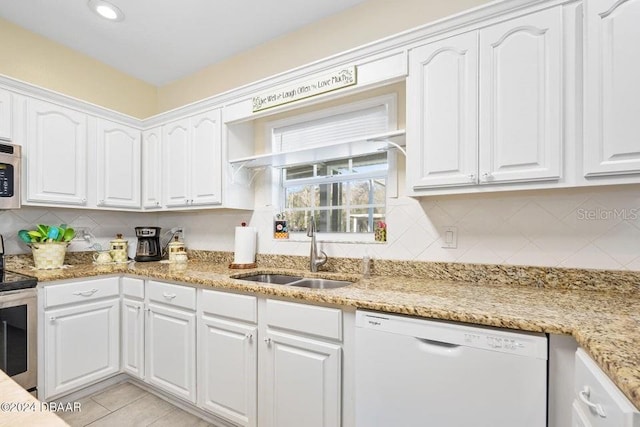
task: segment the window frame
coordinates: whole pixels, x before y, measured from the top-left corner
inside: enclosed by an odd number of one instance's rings
[[[348,212],[359,209],[384,209],[386,217],[387,198],[386,191],[389,171],[388,164],[388,159],[389,153],[387,150],[385,162],[387,166],[384,170],[351,173],[343,175],[317,175],[318,167],[318,163],[312,163],[314,177],[310,177],[288,180],[285,177],[287,168],[282,168],[280,172],[280,201],[279,205],[282,212],[296,211],[300,212],[309,211],[321,211],[344,210]],[[316,186],[341,183],[347,185],[346,196],[346,203],[342,205],[332,206],[312,206],[305,208],[292,208],[286,206],[287,188],[302,186]],[[373,182],[383,178],[385,187],[385,203],[352,204],[351,195],[351,189],[354,182],[365,181],[371,181],[371,187],[369,191],[374,191],[373,186]],[[366,235],[374,232],[375,219],[372,219],[372,232],[361,233],[350,231],[351,222],[347,220],[346,225],[347,231],[343,232],[332,232],[328,234]],[[353,160],[368,156],[362,155],[348,158],[349,164],[349,171],[353,170]],[[327,232],[318,231],[327,234]],[[315,200],[314,196],[311,201]]]
[[[276,130],[280,128],[321,119],[336,115],[345,114],[381,106],[386,107],[387,117],[387,131],[398,129],[397,117],[398,103],[398,97],[396,93],[390,93],[353,102],[281,119],[265,123],[265,145],[270,147],[272,152],[277,152],[279,144],[275,137]],[[375,241],[374,233],[365,233],[347,232],[343,233],[331,232],[318,232],[319,237],[324,241],[329,242],[358,243],[384,243]],[[273,168],[271,176],[272,198],[272,204],[274,211],[274,216],[285,211],[285,197],[282,168]],[[398,193],[397,184],[397,159],[395,150],[387,150],[387,163],[385,209],[385,217],[387,211],[389,198],[397,197]],[[307,241],[306,232],[290,232],[288,241]],[[323,183],[329,183],[329,178]],[[329,161],[338,159],[326,159]],[[283,241],[278,239],[274,241]]]

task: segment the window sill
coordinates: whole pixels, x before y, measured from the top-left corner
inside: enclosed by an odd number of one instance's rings
[[[387,242],[375,241],[373,233],[317,233],[316,237],[317,243],[331,243],[354,244],[386,244]],[[305,242],[310,242],[310,238],[303,232],[301,233],[290,233],[289,238],[287,239],[277,239],[273,238],[272,240],[278,242],[294,242],[298,243]]]

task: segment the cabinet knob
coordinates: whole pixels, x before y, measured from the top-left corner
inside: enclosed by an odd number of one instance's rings
[[[86,203],[87,201],[87,199],[85,198],[83,198],[81,199],[82,203]]]
[[[156,201],[155,204],[157,206],[161,205],[160,204],[159,201]]]
[[[271,345],[271,338],[265,338],[264,341],[267,345]]]
[[[104,205],[104,200],[100,200],[99,203],[100,205]]]
[[[476,178],[475,174],[469,174],[468,176],[470,181],[473,182],[474,182]]]
[[[52,322],[56,321],[56,317],[52,316],[49,320]]]
[[[488,172],[486,172],[482,174],[482,180],[485,181],[489,181],[493,179],[493,175],[490,173]]]
[[[176,294],[175,294],[164,292],[163,295],[163,297],[169,300],[171,300],[175,298],[176,296]]]
[[[245,334],[245,339],[248,339],[246,340],[251,341],[253,337],[253,335],[251,334]]]

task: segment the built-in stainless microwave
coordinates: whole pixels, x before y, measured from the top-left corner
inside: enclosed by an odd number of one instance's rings
[[[13,209],[20,208],[20,187],[21,165],[21,146],[0,142],[0,209]]]

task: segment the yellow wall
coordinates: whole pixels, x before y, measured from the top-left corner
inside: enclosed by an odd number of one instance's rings
[[[8,76],[140,118],[144,118],[206,98],[273,75],[453,14],[483,4],[486,0],[368,0],[361,4],[289,34],[270,41],[203,69],[189,76],[158,88],[118,71],[107,65],[22,28],[0,18],[0,74]]]
[[[369,0],[359,5],[294,32],[258,46],[226,60],[210,66],[192,75],[159,88],[158,93],[158,112],[166,111],[234,88],[382,38],[453,14],[488,2],[486,0]]]
[[[0,74],[4,75],[77,98],[139,118],[145,118],[157,112],[157,88],[140,80],[123,73],[107,65],[0,18]]]

